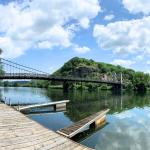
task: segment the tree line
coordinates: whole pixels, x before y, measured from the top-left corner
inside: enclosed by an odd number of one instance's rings
[[[95,60],[76,57],[74,57],[63,65],[60,69],[53,73],[54,76],[69,77],[91,78],[94,79],[101,79],[105,77],[106,74],[109,79],[110,76],[110,78],[114,76],[119,80],[120,79],[120,75],[122,74],[124,86],[122,87],[126,90],[143,91],[150,89],[150,75],[147,73],[136,71],[132,69],[125,68],[119,65],[114,65],[106,63],[101,62],[97,62],[93,61]],[[58,82],[40,81],[33,80],[35,81],[28,82],[25,84],[24,82],[24,86],[34,86],[44,88],[49,88],[47,87],[54,88],[62,88],[62,83]],[[91,90],[98,88],[105,90],[111,89],[111,86],[108,86],[104,84],[85,83],[87,84],[82,85],[82,88],[88,89],[93,89]],[[81,84],[79,83],[73,83],[69,82],[71,90],[72,89],[74,88],[79,89],[81,88]],[[0,68],[0,74],[4,73],[3,67],[1,63]],[[16,86],[21,86],[22,82],[16,83],[14,81],[13,85]],[[8,82],[5,81],[3,85],[4,86],[9,86]],[[0,50],[0,54],[2,52],[1,48]]]

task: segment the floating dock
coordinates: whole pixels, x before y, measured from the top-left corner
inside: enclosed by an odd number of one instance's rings
[[[93,150],[89,148],[73,141],[55,132],[48,129],[34,121],[24,115],[20,112],[4,104],[0,104],[0,150],[16,150],[14,149],[21,150],[70,150]]]
[[[60,110],[66,108],[66,104],[70,101],[68,100],[62,100],[64,101],[59,101],[46,103],[34,104],[33,105],[21,106],[18,105],[18,106],[17,110],[20,111],[24,111],[35,108],[40,108],[49,106],[53,106],[56,110]]]
[[[57,133],[58,133],[65,136],[69,138],[71,138],[81,132],[86,128],[93,124],[93,122],[95,126],[97,126],[102,125],[105,120],[106,114],[109,110],[108,108],[107,110],[101,111],[97,113],[79,121],[68,127],[58,130]]]

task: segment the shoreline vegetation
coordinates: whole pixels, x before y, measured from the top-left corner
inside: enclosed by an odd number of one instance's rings
[[[91,59],[89,60],[84,58],[74,57],[63,65],[62,67],[52,74],[52,75],[56,76],[82,78],[86,78],[99,79],[103,77],[105,74],[109,78],[113,77],[113,76],[119,80],[120,76],[121,73],[123,77],[123,82],[124,84],[122,88],[125,90],[130,91],[137,91],[142,92],[148,90],[150,90],[150,75],[147,73],[139,72],[133,71],[135,70],[125,68],[118,65],[116,66],[114,65],[101,62],[95,62],[95,61]],[[63,83],[51,81],[34,80],[28,81],[23,80],[21,81],[5,81],[1,82],[0,86],[9,87],[7,86],[14,87],[21,87],[19,86],[26,87],[35,87],[53,89],[62,89],[63,87]],[[84,90],[97,90],[95,89],[102,90],[110,90],[113,88],[112,87],[106,84],[86,83],[74,83],[68,82],[69,84],[69,89],[72,90],[74,89],[79,90],[83,89]]]
[[[7,81],[4,81],[4,82],[0,84],[0,87],[33,87],[50,89],[63,89],[63,85],[51,85],[45,86],[44,84],[40,85],[39,84],[37,85],[32,85],[31,82],[33,81],[30,81],[27,83],[26,84],[18,82],[18,81],[11,82]],[[74,87],[69,90],[82,90],[80,89],[86,90],[90,90],[91,88],[91,87],[84,85],[81,87],[81,85],[75,85]],[[95,89],[102,90],[111,90],[111,86],[104,85],[100,85],[102,86],[96,87],[94,85],[92,90],[97,90]]]

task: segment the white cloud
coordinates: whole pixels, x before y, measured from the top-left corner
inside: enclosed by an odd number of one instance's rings
[[[147,65],[150,65],[150,61],[147,61]]]
[[[149,110],[147,111],[144,106],[144,108],[142,109],[135,108],[125,111],[124,111],[118,114],[115,114],[111,115],[111,119],[108,121],[110,122],[109,127],[107,126],[101,131],[101,135],[95,147],[96,147],[96,149],[115,150],[121,150],[125,149],[135,150],[148,150],[150,146],[150,138],[149,133],[150,135],[150,130],[149,125],[150,127],[150,122],[148,121],[146,121],[150,119],[149,112]],[[111,140],[111,144],[107,144],[110,142]]]
[[[105,50],[112,50],[114,53],[119,54],[135,54],[140,52],[145,54],[150,52],[150,28],[150,17],[145,17],[142,19],[133,20],[127,21],[120,21],[112,23],[110,23],[105,26],[96,24],[94,28],[93,35],[97,40],[99,46]]]
[[[116,118],[121,119],[132,118],[136,117],[136,114],[131,111],[124,111],[123,113],[119,113],[115,115]]]
[[[136,56],[135,60],[138,61],[142,61],[144,59],[144,55],[139,55],[137,56]]]
[[[80,20],[80,24],[84,29],[85,27],[85,29],[89,27],[89,19],[87,18],[82,18],[84,19]]]
[[[140,12],[146,15],[148,15],[150,12],[150,1],[148,0],[122,0],[123,4],[126,9],[128,9],[129,12],[135,14],[140,13]]]
[[[112,63],[111,61],[112,64],[117,65],[124,66],[125,67],[129,67],[135,63],[135,61],[127,60],[119,59],[115,59]]]
[[[98,0],[57,0],[34,0],[30,2],[27,0],[21,3],[13,2],[9,3],[5,5],[0,4],[0,12],[4,12],[0,14],[0,46],[4,51],[3,56],[11,58],[16,57],[21,55],[28,49],[33,47],[46,48],[51,48],[57,46],[68,47],[72,45],[72,38],[74,37],[76,30],[71,28],[73,27],[75,28],[77,23],[77,28],[88,28],[90,24],[90,20],[97,16],[98,13],[101,9]]]
[[[76,46],[74,48],[75,51],[81,54],[84,54],[90,51],[90,48],[89,48],[85,46],[82,47]]]
[[[69,39],[71,36],[69,31],[65,30],[60,26],[54,26],[54,27],[45,33],[45,35],[43,32],[43,38],[41,35],[41,37],[43,40],[41,40],[41,43],[39,40],[38,44],[39,48],[51,48],[51,47],[60,45],[64,47],[69,47],[71,44],[70,39]],[[44,39],[48,39],[50,40],[45,40],[45,42]],[[51,39],[48,38],[51,37]]]
[[[111,14],[106,16],[105,15],[104,20],[109,21],[113,20],[115,17],[113,14]]]

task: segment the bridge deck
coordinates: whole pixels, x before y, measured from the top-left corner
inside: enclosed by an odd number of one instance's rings
[[[84,146],[70,140],[46,128],[17,111],[4,104],[0,104],[0,150],[12,150],[16,149],[21,150],[57,150],[63,150],[61,149],[68,150],[87,150],[91,149]]]
[[[116,79],[103,79],[99,78],[99,79],[88,78],[72,77],[55,76],[51,75],[43,74],[39,74],[23,73],[7,73],[0,75],[0,79],[19,79],[17,80],[24,79],[30,79],[28,80],[32,79],[43,80],[53,81],[66,82],[70,81],[71,82],[78,82],[93,83],[101,83],[113,85],[121,85],[123,84],[120,80]]]
[[[88,127],[89,125],[93,123],[97,120],[105,117],[106,113],[110,110],[108,108],[107,110],[101,111],[97,113],[85,118],[86,119],[83,119],[72,125],[66,128],[64,128],[58,131],[57,132],[69,138],[70,138],[81,132],[84,128]]]
[[[19,109],[19,111],[26,110],[27,109],[36,108],[48,106],[53,106],[61,104],[65,104],[69,102],[69,100],[62,100],[64,101],[59,101],[46,103],[36,104],[24,106],[20,106]]]

